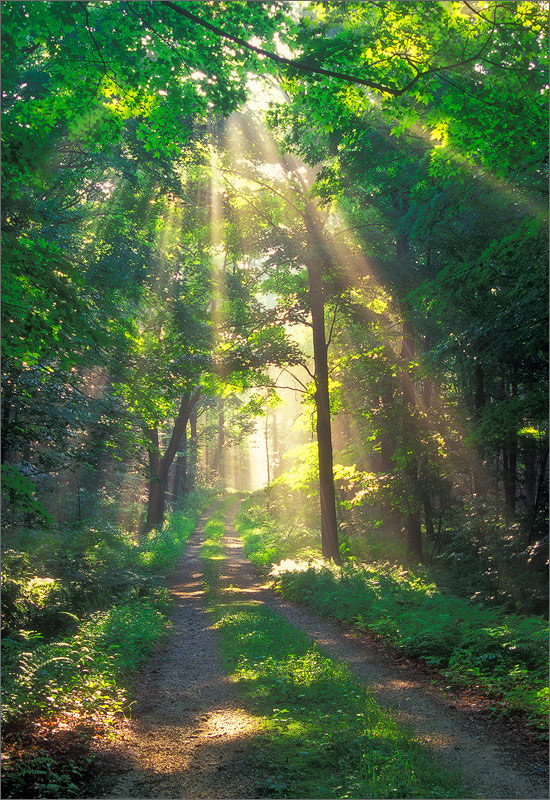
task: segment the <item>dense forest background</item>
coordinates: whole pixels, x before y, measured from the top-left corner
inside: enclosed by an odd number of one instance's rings
[[[325,554],[338,557],[332,481],[331,427],[340,538],[391,548],[406,533],[409,558],[444,561],[485,596],[537,611],[544,607],[548,440],[546,420],[546,191],[545,10],[540,3],[204,3],[4,3],[4,211],[3,491],[8,499],[4,521],[9,530],[56,530],[102,518],[133,532],[162,521],[165,501],[177,504],[197,481],[250,489],[250,432],[262,433],[256,417],[265,414],[266,477],[284,487],[277,502],[305,507],[295,494],[316,495],[320,464]],[[288,431],[292,415],[277,407],[276,385],[290,386],[289,403],[302,392],[303,430]],[[291,477],[281,478],[284,451],[296,446]],[[310,440],[317,417],[321,460]]]
[[[547,700],[548,432],[547,410],[547,186],[547,4],[536,2],[69,2],[2,2],[3,240],[2,483],[3,509],[3,717],[8,746],[8,791],[13,796],[81,796],[90,761],[44,746],[53,724],[70,731],[83,718],[103,726],[132,703],[131,676],[165,632],[169,596],[163,581],[204,509],[225,490],[256,491],[239,520],[247,554],[265,571],[282,561],[274,579],[288,597],[380,636],[455,680],[493,694],[491,713],[517,713],[542,726]]]
[[[3,275],[2,450],[4,627],[10,664],[24,665],[31,648],[119,598],[158,598],[162,592],[150,571],[170,561],[170,512],[200,508],[221,488],[262,491],[263,513],[285,530],[286,540],[333,560],[386,561],[426,570],[448,590],[491,607],[522,614],[546,614],[548,538],[547,299],[547,8],[543,2],[3,2]],[[10,719],[25,711],[27,681],[20,677]]]

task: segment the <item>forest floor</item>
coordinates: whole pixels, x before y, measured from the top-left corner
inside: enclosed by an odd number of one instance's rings
[[[111,798],[257,798],[266,778],[254,765],[254,752],[261,747],[260,722],[243,709],[236,689],[223,670],[211,621],[206,610],[199,552],[207,519],[203,517],[168,584],[176,602],[171,617],[174,629],[171,639],[152,656],[139,678],[137,697],[131,720],[120,723],[114,743],[95,744],[100,774],[93,787],[93,795]],[[459,771],[473,790],[472,797],[501,798],[547,798],[548,780],[544,751],[522,728],[485,719],[486,703],[470,694],[445,687],[431,672],[396,654],[367,636],[356,636],[278,598],[264,583],[243,552],[240,540],[228,520],[225,539],[227,558],[222,564],[221,588],[230,596],[260,601],[309,635],[326,654],[346,662],[357,678],[365,682],[379,705],[409,727],[444,769]]]

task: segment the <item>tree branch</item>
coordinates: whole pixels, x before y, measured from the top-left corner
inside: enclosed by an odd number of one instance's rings
[[[276,62],[303,72],[331,77],[351,83],[356,83],[383,92],[398,96],[404,91],[383,85],[373,81],[326,69],[305,65],[255,46],[240,37],[228,33],[198,16],[182,8],[177,4],[168,0],[161,0],[161,4],[170,8],[182,16],[223,38],[227,39],[257,54]]]

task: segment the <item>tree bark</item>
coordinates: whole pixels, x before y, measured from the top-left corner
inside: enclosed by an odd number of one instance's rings
[[[185,496],[186,488],[187,456],[187,431],[185,429],[182,435],[179,452],[176,461],[176,466],[172,493],[174,502],[178,502],[180,491]]]
[[[224,398],[220,396],[218,399],[218,411],[217,434],[216,446],[214,456],[213,469],[218,475],[223,485],[225,485],[225,425],[224,402]]]
[[[505,506],[507,513],[511,516],[515,513],[516,499],[517,473],[517,434],[515,433],[509,433],[503,445],[503,477],[505,501]],[[512,383],[511,390],[511,397],[517,396],[517,385]]]
[[[310,306],[312,318],[315,373],[315,385],[316,425],[318,449],[321,517],[322,555],[326,558],[334,560],[337,565],[341,563],[339,551],[333,468],[333,457],[331,431],[330,404],[328,377],[327,344],[325,334],[324,301],[322,286],[322,261],[320,253],[314,253],[320,246],[319,237],[315,229],[313,220],[309,220],[308,230],[310,249],[314,251],[308,259],[307,268],[308,273]]]
[[[268,415],[269,411],[266,408],[265,421],[264,433],[265,445],[266,465],[267,479],[267,486],[271,483],[270,457],[269,447],[268,428]]]
[[[186,486],[186,491],[192,491],[195,487],[197,471],[198,453],[197,415],[196,405],[190,410],[189,423],[190,431],[188,449],[188,464]]]
[[[481,414],[486,403],[485,382],[485,374],[482,365],[478,362],[476,366],[475,375],[475,387],[474,406],[477,413]]]
[[[187,424],[190,412],[198,400],[200,389],[196,389],[193,394],[185,393],[182,397],[170,440],[163,456],[160,456],[158,428],[147,431],[152,446],[148,449],[149,458],[150,478],[146,530],[162,523],[164,518],[165,498],[169,469],[172,464]]]
[[[407,511],[405,515],[405,524],[407,535],[407,550],[410,557],[416,558],[419,562],[423,562],[422,537],[420,513],[415,506],[419,502],[420,494],[418,483],[418,467],[417,458],[414,452],[415,440],[415,423],[413,410],[416,405],[415,391],[413,382],[406,365],[415,357],[415,334],[414,325],[410,311],[405,304],[401,302],[401,311],[403,319],[401,357],[404,361],[401,373],[401,385],[404,410],[404,446],[408,454],[405,474],[410,486],[412,509]]]
[[[384,420],[384,426],[380,436],[380,471],[387,474],[391,472],[394,468],[393,456],[396,449],[396,442],[394,432],[392,428],[386,420]],[[381,399],[382,407],[388,411],[394,406],[394,388],[389,384],[384,390]]]

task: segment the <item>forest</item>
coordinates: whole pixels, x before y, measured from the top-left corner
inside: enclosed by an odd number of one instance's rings
[[[342,798],[545,797],[548,683],[548,3],[529,0],[407,1],[98,0],[2,1],[2,612],[3,780],[6,797],[281,797]],[[477,775],[476,760],[489,736],[509,742],[509,754]],[[424,687],[409,715],[405,701]],[[400,681],[409,682],[403,696],[390,694]],[[454,714],[451,734],[436,727]]]

